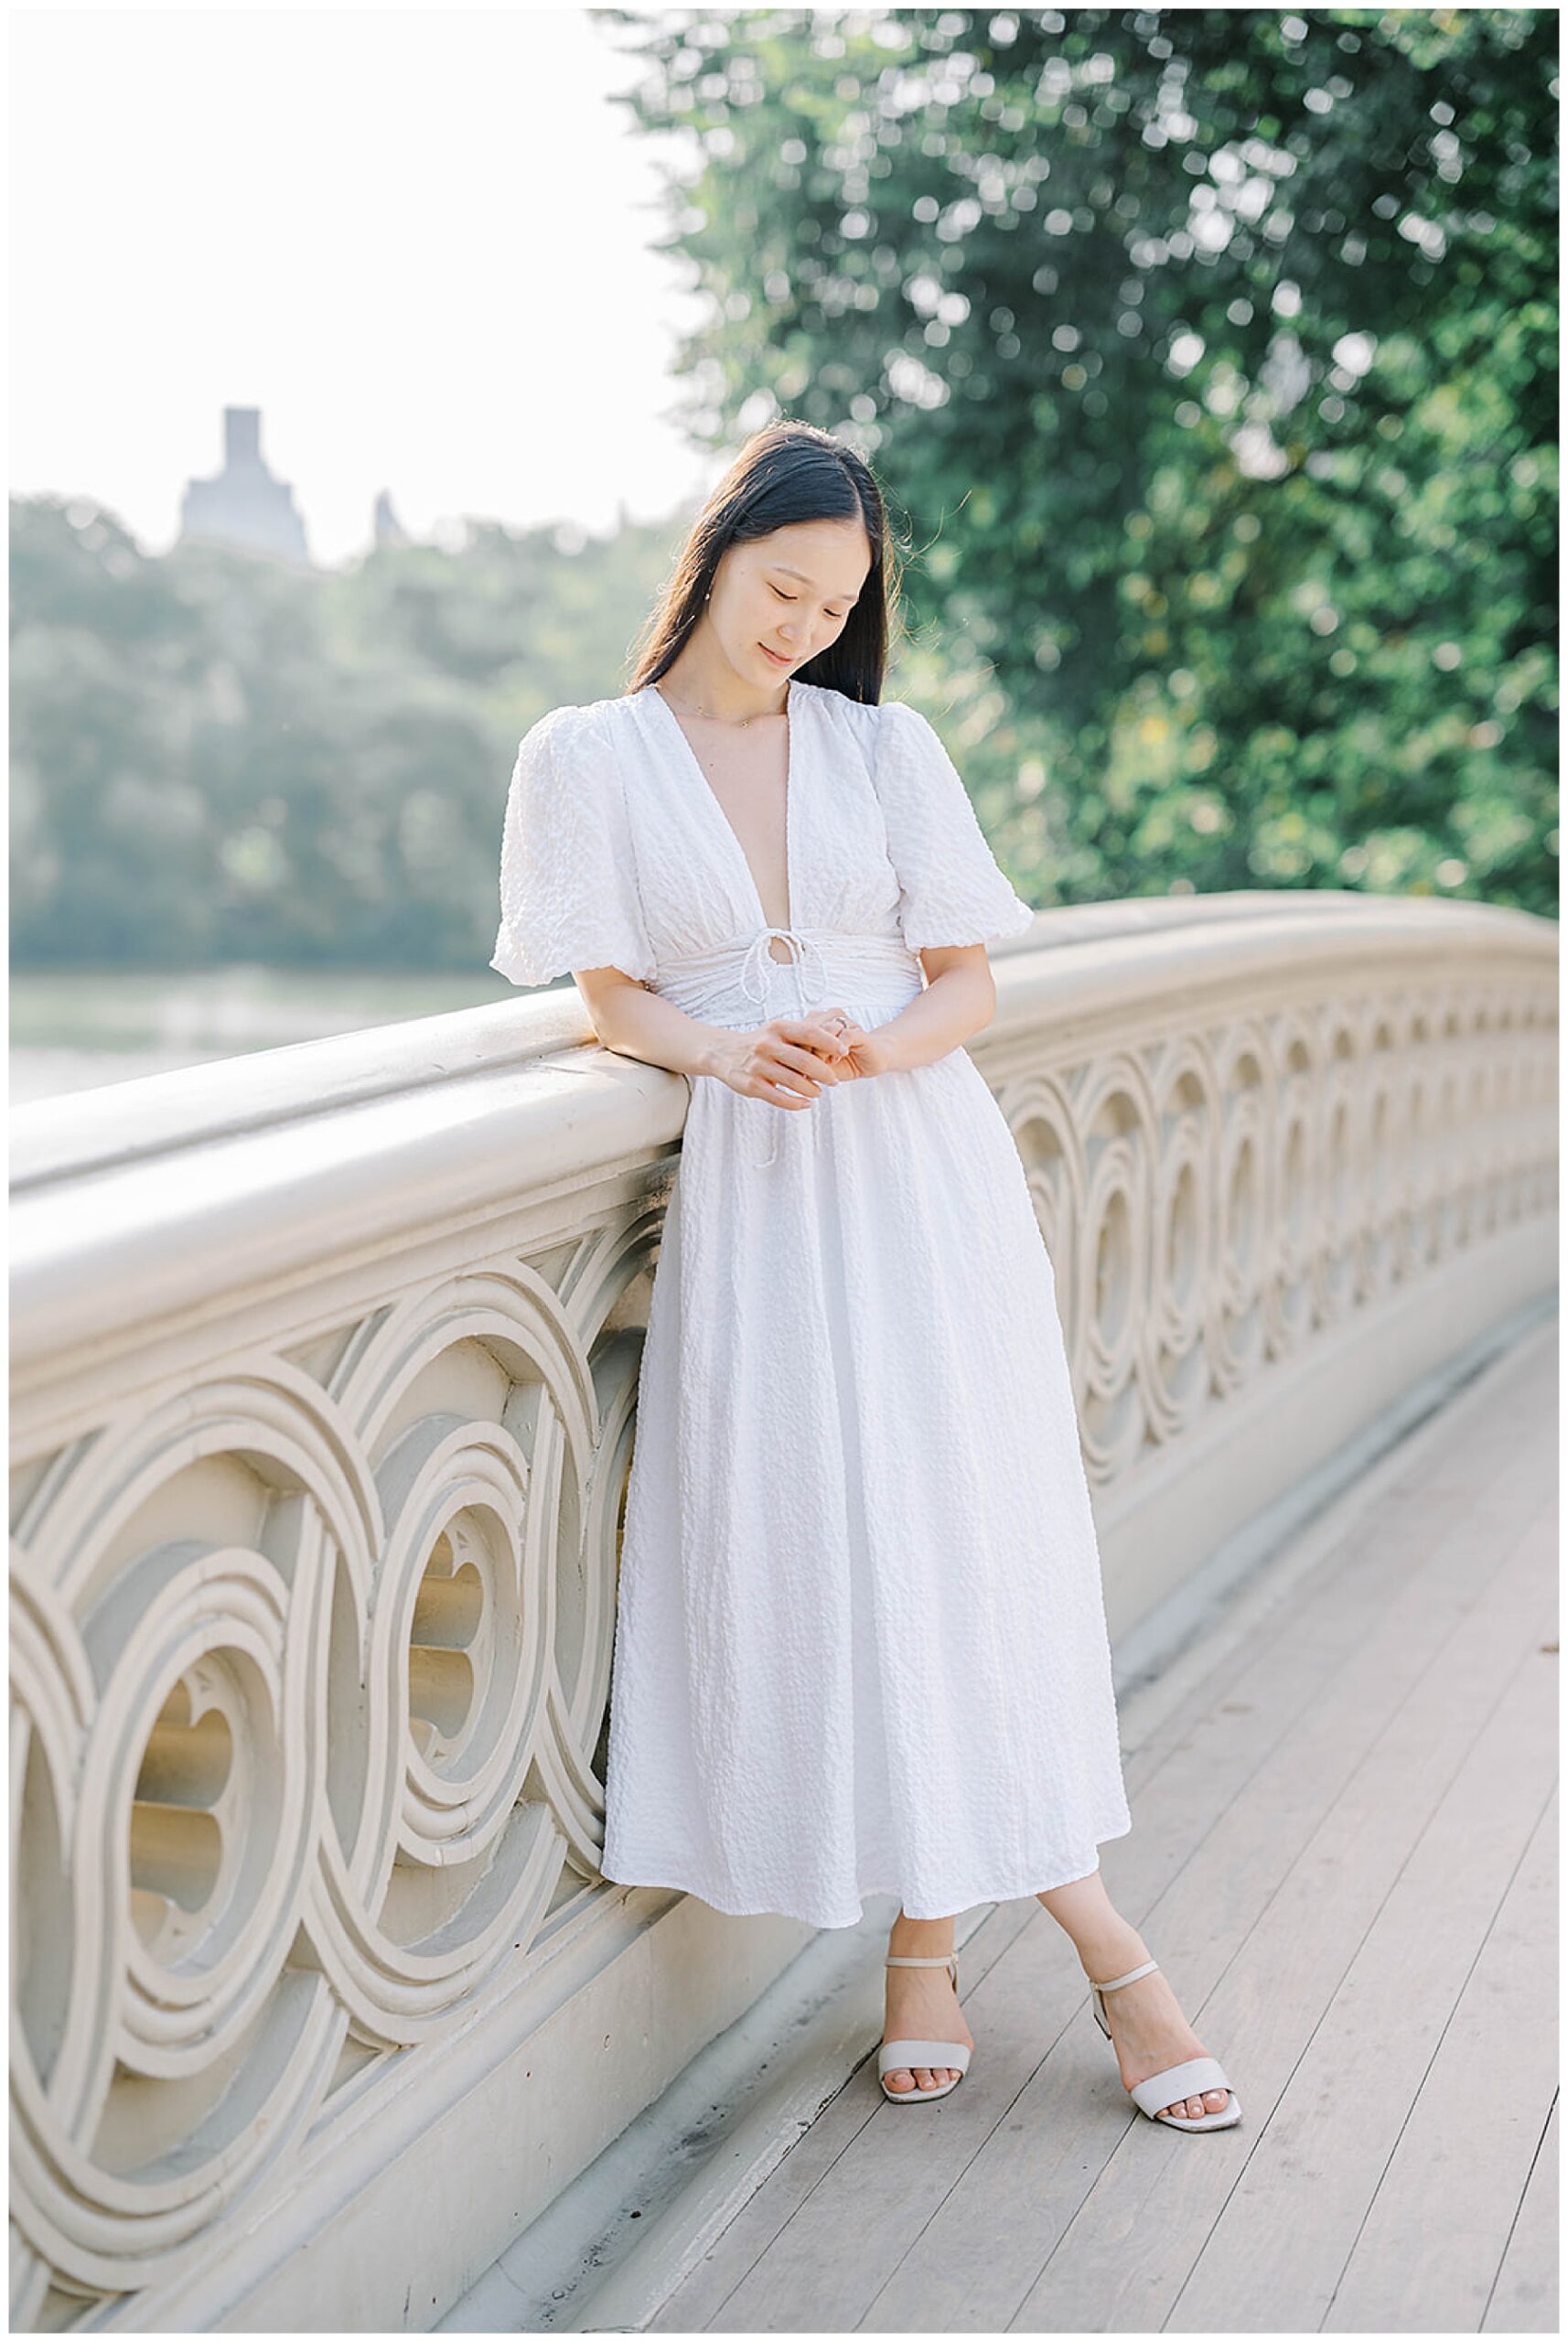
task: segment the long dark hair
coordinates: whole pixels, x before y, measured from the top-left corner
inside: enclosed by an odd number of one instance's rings
[[[844,625],[833,644],[798,671],[800,680],[870,704],[879,703],[897,602],[897,583],[883,495],[866,463],[852,449],[815,425],[782,420],[761,428],[748,439],[693,521],[667,584],[633,649],[633,671],[627,695],[658,681],[671,665],[697,623],[721,558],[732,544],[763,538],[786,525],[822,520],[861,521],[872,548],[870,571]]]

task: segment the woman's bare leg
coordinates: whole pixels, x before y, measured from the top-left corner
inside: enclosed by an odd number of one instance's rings
[[[920,2038],[966,2042],[972,2047],[972,2036],[962,2017],[949,1971],[940,1969],[886,1968],[883,2039]],[[952,1950],[955,1916],[936,1919],[910,1919],[901,1909],[892,1927],[887,1948],[890,1954],[926,1957],[950,1954]],[[956,2068],[889,2068],[884,2079],[891,2090],[905,2093],[936,2088],[956,2077]]]
[[[1162,1969],[1103,1996],[1123,2084],[1129,2088],[1154,2073],[1191,2057],[1208,2054],[1186,2021]],[[1070,1937],[1087,1977],[1101,1983],[1142,1964],[1152,1956],[1140,1933],[1114,1909],[1098,1869],[1087,1876],[1037,1895],[1037,1899]],[[1197,2097],[1172,2102],[1164,2111],[1197,2120],[1206,2111],[1219,2111],[1229,2102],[1227,2091],[1211,2090]]]

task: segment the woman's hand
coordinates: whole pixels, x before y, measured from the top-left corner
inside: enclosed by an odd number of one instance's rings
[[[833,1039],[840,1052],[832,1060],[837,1080],[843,1081],[868,1078],[890,1069],[890,1054],[875,1034],[861,1026],[840,1008],[822,1012],[832,1025]]]
[[[841,1082],[868,1082],[874,1072],[890,1072],[892,1055],[877,1037],[847,1015],[842,1026],[834,1026],[833,1036],[843,1048],[843,1054],[833,1059],[833,1070]]]
[[[813,1103],[823,1087],[854,1076],[847,1049],[851,1038],[861,1031],[839,1010],[803,1016],[774,1018],[754,1031],[727,1032],[713,1047],[709,1070],[739,1095],[764,1099],[792,1111]]]

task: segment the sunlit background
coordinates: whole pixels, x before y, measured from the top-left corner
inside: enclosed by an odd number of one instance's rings
[[[875,462],[894,506],[904,564],[903,631],[888,687],[941,725],[1008,875],[1036,905],[1260,886],[1455,895],[1556,911],[1556,16],[1553,11],[257,9],[102,12],[57,6],[12,17],[12,1100],[16,1102],[299,1037],[490,999],[500,815],[516,738],[547,706],[612,693],[694,500],[748,429],[781,412],[842,432]]]

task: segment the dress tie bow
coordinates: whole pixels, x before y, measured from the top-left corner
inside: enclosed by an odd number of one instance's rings
[[[766,1008],[769,995],[770,970],[786,965],[773,959],[770,948],[773,940],[782,940],[790,947],[794,967],[804,1000],[808,981],[806,967],[808,954],[815,963],[811,1004],[822,1005],[825,999],[825,961],[820,941],[811,933],[788,928],[763,927],[753,939],[741,963],[740,981],[748,997]]]
[[[822,948],[814,935],[789,928],[765,927],[758,931],[746,951],[739,972],[739,983],[746,996],[766,1012],[769,1002],[770,971],[783,968],[786,963],[774,960],[770,947],[774,940],[783,940],[791,949],[791,966],[796,977],[803,1009],[825,1004],[827,969]],[[748,1152],[747,1159],[755,1168],[768,1167],[776,1158],[778,1135],[777,1118],[783,1113],[806,1110],[780,1107],[768,1100],[746,1100],[743,1103],[771,1118],[767,1153]],[[808,975],[808,956],[813,964]]]

